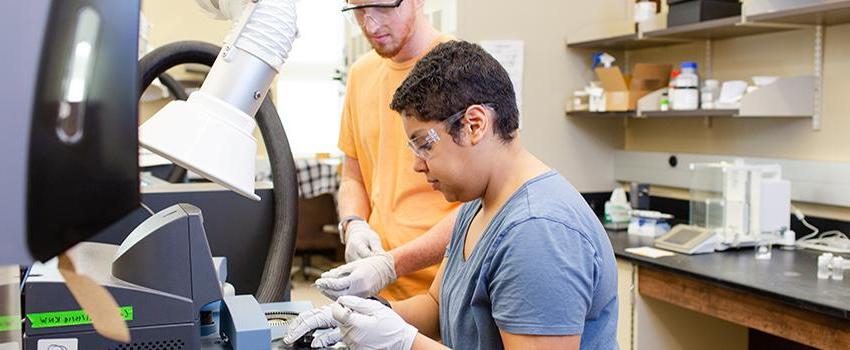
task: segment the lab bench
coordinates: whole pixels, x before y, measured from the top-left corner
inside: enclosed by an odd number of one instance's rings
[[[620,317],[618,340],[622,349],[656,349],[679,348],[695,349],[726,348],[747,348],[747,331],[751,329],[818,348],[833,349],[850,349],[850,278],[841,281],[816,279],[818,252],[809,250],[784,250],[773,247],[771,260],[756,260],[753,248],[730,250],[713,254],[691,255],[677,254],[669,257],[651,258],[629,253],[624,250],[631,247],[652,246],[653,239],[619,232],[608,231],[618,265],[619,281]]]

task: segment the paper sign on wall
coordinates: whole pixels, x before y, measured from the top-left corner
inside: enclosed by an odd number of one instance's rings
[[[517,107],[520,113],[519,125],[522,126],[522,94],[523,76],[524,54],[524,41],[518,40],[487,40],[478,42],[480,46],[491,55],[505,68],[511,79],[516,96]]]

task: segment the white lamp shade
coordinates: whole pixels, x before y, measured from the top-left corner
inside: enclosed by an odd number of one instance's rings
[[[259,201],[260,197],[255,194],[255,162],[257,145],[252,133],[256,125],[254,118],[215,97],[202,91],[193,92],[187,101],[173,101],[168,104],[142,125],[139,130],[139,141],[142,146],[181,166],[244,196]]]

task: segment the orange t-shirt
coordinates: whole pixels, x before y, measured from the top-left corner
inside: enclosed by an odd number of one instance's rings
[[[457,203],[448,203],[441,193],[431,188],[424,175],[413,171],[414,155],[406,146],[407,137],[404,132],[401,116],[389,107],[396,89],[400,86],[418,60],[424,55],[399,63],[381,57],[372,51],[356,61],[349,71],[338,146],[347,156],[357,159],[361,170],[364,186],[370,202],[371,210],[368,223],[381,237],[383,248],[388,251],[409,242],[424,233],[457,207]],[[427,291],[436,274],[436,265],[400,278],[383,290],[382,295],[391,300],[401,300]],[[432,42],[427,51],[442,42],[449,41],[451,37],[443,35]]]

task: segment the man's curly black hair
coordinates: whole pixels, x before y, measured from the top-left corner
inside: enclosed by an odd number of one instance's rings
[[[412,117],[422,121],[442,121],[474,104],[488,104],[495,109],[494,131],[505,144],[515,138],[518,125],[518,111],[513,87],[507,72],[495,59],[478,45],[464,41],[449,41],[438,45],[419,61],[395,93],[390,108],[406,117]],[[447,130],[456,142],[462,123],[458,122],[447,126]]]

